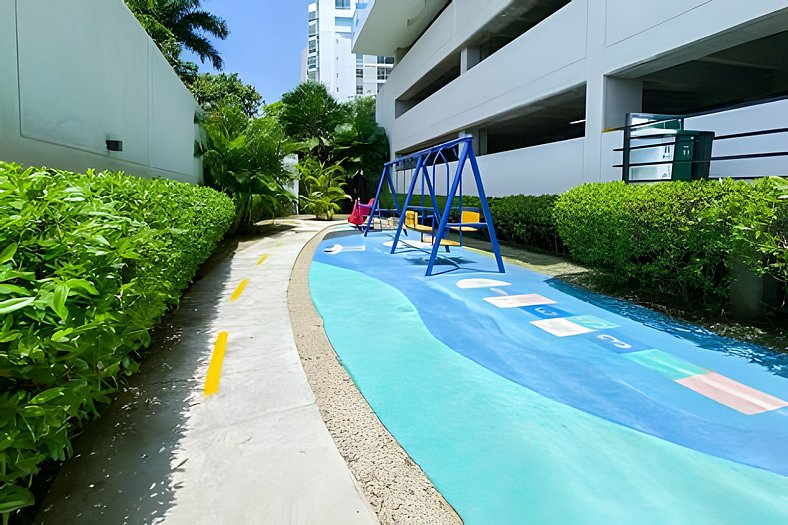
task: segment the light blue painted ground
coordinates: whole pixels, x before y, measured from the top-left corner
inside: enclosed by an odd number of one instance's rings
[[[423,313],[410,298],[384,281],[338,265],[356,266],[361,261],[383,254],[368,238],[365,251],[341,254],[334,258],[319,254],[315,261],[328,261],[337,265],[314,262],[309,277],[314,302],[325,321],[327,334],[346,368],[385,425],[423,469],[468,524],[543,523],[788,523],[788,478],[780,474],[723,459],[672,442],[616,422],[617,412],[633,408],[608,395],[610,416],[600,417],[551,395],[546,396],[498,372],[490,361],[483,365],[466,350],[446,346],[449,335],[438,338],[425,322]],[[578,361],[581,368],[596,366],[602,376],[589,379],[602,385],[606,380],[642,393],[662,388],[671,394],[674,383],[660,374],[644,374],[642,364],[616,354],[602,352]],[[407,255],[387,256],[389,264],[381,272],[398,271],[406,289],[419,279],[420,267],[402,263]],[[494,315],[469,328],[487,338],[486,344],[474,342],[475,347],[496,347],[498,333],[490,324],[510,322]],[[443,318],[448,331],[468,333],[470,320],[455,311]],[[685,362],[667,359],[657,362],[671,373]],[[562,359],[545,339],[544,360]],[[548,370],[539,381],[562,383],[562,377]],[[686,389],[679,386],[669,408],[681,402]],[[765,415],[786,422],[784,409]],[[724,406],[734,424],[741,415]],[[672,421],[657,413],[656,426]],[[585,338],[581,351],[597,347]],[[628,363],[616,378],[609,371]],[[560,345],[574,351],[573,344],[562,338]],[[774,438],[785,437],[778,423]],[[655,356],[647,352],[639,359],[651,361]],[[433,293],[433,300],[446,301],[443,295]],[[422,289],[442,286],[434,280]],[[651,414],[641,413],[640,420],[648,422]],[[522,345],[529,348],[535,341],[521,340]],[[324,247],[335,245],[336,239],[328,239]],[[568,305],[578,314],[579,303]],[[726,442],[726,436],[719,432],[716,438]],[[705,433],[702,424],[693,431]],[[767,453],[761,461],[773,461]]]

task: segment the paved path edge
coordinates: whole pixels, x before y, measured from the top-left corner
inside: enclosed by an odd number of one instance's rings
[[[376,415],[343,367],[325,332],[322,319],[314,307],[309,290],[309,268],[319,244],[330,231],[325,228],[304,245],[294,264],[287,293],[287,299],[293,334],[302,364],[322,418],[342,457],[383,525],[412,523],[422,525],[454,525],[463,523],[461,518],[437,490],[421,468],[408,455]]]

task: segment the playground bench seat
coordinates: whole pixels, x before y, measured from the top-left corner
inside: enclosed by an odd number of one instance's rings
[[[460,243],[457,241],[446,239],[442,239],[439,245],[447,247],[456,246],[454,247],[460,246]],[[427,242],[433,244],[433,235],[427,235],[423,237],[423,242]]]
[[[455,231],[466,232],[477,231],[480,229],[488,227],[486,223],[481,222],[481,216],[479,212],[469,211],[462,210],[461,215],[460,222],[456,223],[449,223],[448,226]]]

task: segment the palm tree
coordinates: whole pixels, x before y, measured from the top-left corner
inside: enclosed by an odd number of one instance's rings
[[[165,28],[171,32],[177,42],[183,47],[196,53],[203,63],[208,59],[216,70],[222,70],[223,62],[218,52],[209,39],[208,35],[223,40],[230,34],[225,20],[200,8],[201,0],[125,0],[132,12],[139,17],[152,17]],[[155,40],[157,36],[151,35]]]

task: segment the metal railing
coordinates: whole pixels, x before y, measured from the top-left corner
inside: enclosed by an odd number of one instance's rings
[[[627,114],[627,125],[618,129],[624,132],[623,146],[612,151],[622,152],[622,163],[613,165],[613,168],[622,168],[622,181],[629,183],[654,182],[664,182],[672,179],[645,179],[631,180],[631,168],[666,165],[695,165],[705,163],[781,157],[788,157],[788,151],[758,152],[739,154],[714,156],[711,151],[708,157],[698,159],[662,160],[643,162],[632,162],[632,152],[636,151],[669,146],[675,148],[680,144],[676,137],[676,133],[660,133],[655,128],[655,132],[639,136],[633,136],[633,131],[646,128],[652,128],[661,124],[666,125],[671,122],[678,122],[679,129],[683,130],[685,120],[692,117],[707,115],[712,112],[705,112],[689,115],[659,115],[653,120],[631,124],[633,114]],[[788,127],[782,127],[722,135],[709,137],[713,144],[723,141],[754,137],[788,133]],[[737,179],[755,179],[765,177],[770,175],[742,174],[725,177]],[[654,140],[659,138],[659,142],[654,143],[633,145],[633,141]],[[667,138],[674,138],[674,141],[666,141]]]

